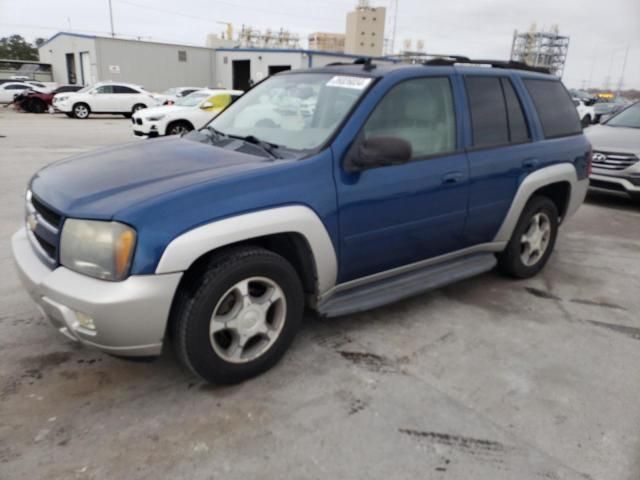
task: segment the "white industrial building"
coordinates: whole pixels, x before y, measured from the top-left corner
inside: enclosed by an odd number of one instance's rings
[[[54,82],[87,85],[100,81],[118,81],[139,84],[151,91],[161,91],[174,86],[214,86],[244,90],[268,76],[283,70],[318,67],[337,62],[352,62],[360,56],[355,55],[300,49],[237,48],[217,48],[189,46],[60,32],[39,47],[40,62],[51,64]]]

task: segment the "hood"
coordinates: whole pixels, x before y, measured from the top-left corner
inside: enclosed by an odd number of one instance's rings
[[[134,114],[134,118],[146,118],[153,115],[165,114],[169,114],[181,111],[193,107],[188,107],[173,105],[167,105],[165,106],[159,106],[140,110]]]
[[[83,218],[109,219],[122,210],[159,196],[196,185],[272,165],[272,161],[259,156],[241,153],[178,137],[170,137],[165,139],[147,140],[94,151],[57,162],[39,171],[32,179],[30,188],[35,195],[45,203],[67,216]]]
[[[591,143],[594,150],[609,152],[624,153],[631,153],[640,156],[640,129],[623,127],[613,127],[605,125],[598,125],[587,128],[584,132],[586,136]]]

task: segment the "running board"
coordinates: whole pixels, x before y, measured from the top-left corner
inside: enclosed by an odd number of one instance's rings
[[[392,277],[379,280],[338,292],[319,304],[317,309],[321,316],[332,317],[364,311],[409,297],[425,291],[441,287],[491,270],[497,263],[495,255],[491,253],[478,253],[451,260],[445,262],[398,274]]]

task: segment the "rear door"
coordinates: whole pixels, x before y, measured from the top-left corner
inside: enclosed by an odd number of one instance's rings
[[[114,85],[114,93],[116,109],[115,111],[123,113],[131,112],[135,104],[142,103],[141,94],[140,92],[130,87],[121,85]]]
[[[341,245],[339,282],[344,282],[447,253],[461,248],[468,197],[468,170],[466,154],[459,146],[457,109],[452,87],[452,77],[445,75],[407,79],[389,87],[370,113],[352,148],[357,148],[360,141],[373,137],[398,137],[410,142],[412,149],[412,159],[405,164],[373,168],[356,172],[346,171],[342,160],[336,179],[338,193]]]
[[[471,74],[463,76],[470,116],[467,130],[468,154],[470,173],[469,204],[469,213],[465,229],[465,239],[467,246],[492,242],[510,207],[518,187],[525,175],[539,167],[540,144],[532,142],[531,119],[526,116],[521,95],[516,88],[521,89],[521,85],[515,83],[510,75],[499,76],[488,74]]]

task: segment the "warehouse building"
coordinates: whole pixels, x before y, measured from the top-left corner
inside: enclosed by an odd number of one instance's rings
[[[67,33],[62,32],[55,35],[39,48],[40,61],[51,65],[54,82],[87,85],[100,81],[116,81],[139,84],[151,91],[162,91],[174,86],[220,87],[244,90],[268,76],[284,70],[311,68],[338,62],[353,62],[359,55],[301,49],[245,48],[218,48],[198,47]]]
[[[172,86],[183,85],[210,86],[215,83],[214,73],[215,51],[211,48],[142,41],[59,32],[39,47],[40,62],[51,64],[54,82],[87,85],[100,81],[118,81],[139,84],[152,91],[160,91]]]
[[[333,63],[346,62],[352,62],[360,57],[356,55],[300,49],[271,49],[249,48],[218,48],[216,52],[216,85],[235,89],[246,90],[254,83],[258,82],[267,77],[283,70],[300,69],[320,67]]]

